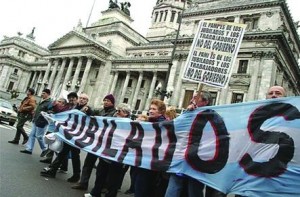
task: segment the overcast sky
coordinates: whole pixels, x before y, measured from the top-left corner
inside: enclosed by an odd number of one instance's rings
[[[4,35],[11,37],[17,35],[17,32],[21,32],[25,35],[29,34],[35,26],[35,31],[36,43],[44,47],[46,47],[73,29],[77,25],[79,20],[81,20],[84,27],[86,26],[90,13],[91,13],[89,24],[98,20],[101,15],[101,11],[107,10],[108,6],[109,0],[96,0],[92,14],[91,10],[94,0],[0,0],[0,40],[2,40]],[[132,19],[134,19],[133,28],[143,35],[145,35],[150,24],[152,10],[157,0],[128,0],[131,4],[130,10]],[[300,21],[300,13],[299,9],[300,4],[300,0],[287,0],[293,17],[295,21]],[[122,2],[127,0],[120,0],[117,2]]]

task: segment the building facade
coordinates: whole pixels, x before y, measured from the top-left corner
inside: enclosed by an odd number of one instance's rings
[[[158,0],[152,11],[152,23],[145,38],[131,27],[133,20],[126,11],[116,7],[103,11],[100,19],[84,29],[80,22],[72,31],[58,39],[46,49],[40,47],[30,40],[19,37],[5,37],[0,44],[0,90],[2,95],[12,88],[23,92],[28,87],[34,87],[39,95],[44,87],[52,89],[54,95],[58,96],[63,89],[71,91],[86,92],[91,98],[90,104],[94,107],[100,107],[103,97],[109,93],[114,94],[118,103],[124,102],[130,104],[133,109],[141,111],[147,110],[150,100],[155,97],[159,97],[156,90],[167,80],[167,89],[170,97],[165,97],[165,103],[180,108],[186,108],[193,94],[198,88],[199,84],[186,81],[181,79],[182,74],[197,27],[200,20],[214,20],[248,24],[233,70],[232,76],[227,88],[216,88],[204,85],[204,89],[212,93],[216,105],[250,101],[264,99],[268,88],[276,84],[285,87],[289,96],[300,95],[300,71],[298,63],[300,48],[300,42],[296,26],[289,12],[286,2],[281,0],[237,0],[195,0],[191,1],[177,0]]]

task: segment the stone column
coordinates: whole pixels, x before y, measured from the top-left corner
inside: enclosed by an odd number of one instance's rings
[[[53,64],[53,59],[50,59],[47,66],[44,77],[43,78],[40,90],[39,89],[39,94],[37,95],[40,95],[41,94],[44,87],[45,82],[48,81],[48,76],[51,68],[52,62]]]
[[[65,89],[66,85],[68,82],[70,78],[72,71],[74,63],[74,58],[73,56],[70,60],[66,74],[63,82],[62,90]]]
[[[59,88],[60,83],[61,85],[62,78],[64,71],[67,59],[65,57],[62,62],[62,64],[59,70],[56,78],[54,82],[53,93],[53,95],[55,95],[59,96],[60,92],[62,88],[62,87]]]
[[[260,69],[260,57],[256,57],[258,58],[253,59],[253,61],[248,63],[252,63],[252,68],[250,74],[251,74],[251,78],[250,85],[248,91],[247,97],[247,101],[252,101],[257,99],[256,97],[256,93],[258,78],[259,73]]]
[[[157,79],[157,71],[154,71],[153,74],[153,76],[151,84],[149,90],[149,92],[146,104],[145,109],[149,107],[148,106],[150,105],[151,100],[153,97],[153,91],[154,93],[155,86]]]
[[[105,61],[107,62],[101,62],[99,68],[99,73],[96,82],[96,90],[94,90],[93,95],[96,95],[94,96],[93,96],[95,100],[94,101],[94,106],[98,106],[101,104],[104,97],[104,96],[108,94],[110,89],[110,84],[107,83],[113,80],[111,80],[112,77],[110,73],[111,72],[112,62],[109,60]],[[114,95],[116,99],[116,102],[120,101],[119,100],[119,98]]]
[[[35,80],[36,80],[37,75],[37,71],[33,71],[34,73],[34,75],[31,82],[29,86],[31,87],[29,88],[32,88]]]
[[[80,87],[78,92],[80,93],[84,91],[87,81],[90,70],[92,63],[93,59],[92,58],[88,58],[87,64],[86,64],[83,76],[81,82]]]
[[[185,62],[186,61],[182,61],[181,64],[180,68],[179,69],[178,78],[175,84],[175,88],[172,96],[173,97],[171,105],[174,105],[178,107],[179,105],[179,99],[181,95],[182,83],[182,76],[184,68]]]
[[[75,86],[78,80],[78,77],[80,73],[83,59],[83,57],[79,57],[77,66],[76,67],[76,68],[73,78],[71,86],[71,91],[74,91],[75,90]]]
[[[141,84],[143,79],[143,72],[139,72],[139,76],[138,80],[134,93],[133,99],[131,105],[131,107],[133,110],[135,106],[137,101],[138,95],[140,91]]]
[[[121,95],[120,100],[118,103],[122,103],[124,99],[126,91],[130,77],[130,72],[128,71],[126,71],[126,76],[125,81],[123,86]]]
[[[113,78],[113,81],[111,86],[110,93],[112,93],[113,94],[117,83],[119,72],[117,71],[116,70]]]
[[[50,89],[52,88],[54,79],[56,75],[57,69],[59,63],[59,59],[56,59],[55,62],[54,67],[51,74],[49,81],[49,83],[47,88]]]

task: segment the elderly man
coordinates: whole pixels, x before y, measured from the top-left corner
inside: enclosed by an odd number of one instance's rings
[[[87,190],[88,188],[89,180],[93,169],[98,158],[99,157],[93,154],[89,153],[88,153],[85,159],[84,164],[82,171],[81,179],[80,179],[79,183],[76,184],[72,186],[72,189]],[[115,113],[116,112],[115,105],[115,99],[113,95],[111,94],[109,94],[105,96],[103,100],[103,108],[98,111],[95,111],[95,115],[98,116],[103,116],[112,117]]]
[[[22,134],[23,138],[23,142],[22,143],[23,145],[27,143],[28,139],[29,139],[28,136],[23,128],[26,122],[32,119],[32,116],[36,105],[36,101],[34,97],[34,93],[35,93],[34,89],[30,88],[27,91],[27,95],[23,100],[18,110],[18,121],[16,126],[17,132],[16,130],[15,138],[11,141],[7,141],[10,143],[15,144],[19,144],[19,142],[21,134]]]
[[[187,192],[189,197],[202,197],[204,196],[203,192],[204,184],[191,177],[188,177],[182,174],[171,174],[170,177],[168,186],[165,197],[180,197],[180,195],[183,189],[185,182],[187,186]],[[194,96],[190,104],[187,108],[188,112],[194,110],[199,107],[210,106],[212,98],[210,93],[206,91],[202,91],[200,95],[196,94]],[[225,197],[226,195],[221,192],[210,187],[206,186],[206,192],[205,196],[208,197]]]
[[[286,95],[285,89],[283,87],[279,86],[273,86],[271,87],[270,87],[267,93],[266,98],[269,99],[276,98],[285,97]]]

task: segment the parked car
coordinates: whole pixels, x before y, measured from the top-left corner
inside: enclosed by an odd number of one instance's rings
[[[5,121],[9,123],[9,125],[13,126],[17,120],[17,114],[14,110],[12,104],[8,101],[1,99],[0,100],[0,121]]]

